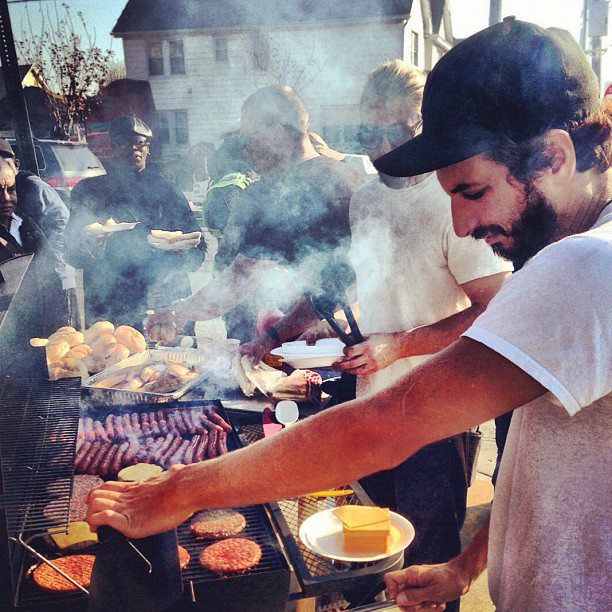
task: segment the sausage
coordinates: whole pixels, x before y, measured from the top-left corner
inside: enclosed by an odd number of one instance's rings
[[[183,410],[182,412],[181,410],[181,415],[186,426],[189,434],[192,435],[196,433],[196,428],[195,430],[194,424],[191,418],[189,410]]]
[[[126,438],[125,432],[123,428],[122,421],[121,417],[114,416],[112,421],[114,426],[115,436],[116,439],[122,441]]]
[[[77,454],[78,456],[79,451],[81,448],[85,440],[82,438],[77,437],[77,439],[75,449],[75,459]]]
[[[162,439],[162,443],[156,450],[152,459],[153,462],[159,464],[162,460],[171,443],[174,438],[173,434],[169,434]]]
[[[168,429],[175,437],[181,437],[181,434],[178,429],[176,423],[174,416],[171,414],[169,414],[167,419]]]
[[[85,457],[87,456],[92,443],[88,440],[84,440],[81,446],[77,451],[75,455],[75,470],[80,472],[82,463]]]
[[[125,441],[119,445],[111,463],[109,467],[109,474],[116,475],[121,469],[125,463],[126,458],[128,450],[132,443]]]
[[[227,431],[222,431],[218,433],[217,446],[217,455],[220,456],[228,452],[227,445]]]
[[[152,432],[148,421],[148,414],[146,413],[141,413],[140,416],[141,428],[144,436],[147,438],[152,436]]]
[[[105,423],[105,430],[107,434],[107,435],[110,439],[114,439],[115,435],[114,424],[114,415],[110,414],[106,416]]]
[[[96,440],[91,445],[81,464],[81,469],[82,473],[88,473],[89,466],[100,447],[101,443]]]
[[[88,417],[83,420],[83,426],[85,438],[93,442],[96,438],[95,434],[93,430],[93,418]]]
[[[147,456],[150,448],[153,443],[153,439],[151,437],[147,437],[141,444],[135,456],[136,462],[146,462]]]
[[[142,434],[142,431],[138,413],[135,412],[131,414],[130,419],[132,424],[132,428],[135,433],[139,436],[143,435]]]
[[[185,464],[189,464],[193,463],[193,456],[198,444],[200,436],[196,435],[191,439],[189,444],[185,452],[183,463]]]
[[[183,442],[182,438],[179,436],[175,436],[168,448],[164,454],[161,460],[162,460],[163,467],[168,468],[170,464],[170,460]]]
[[[100,464],[98,471],[98,475],[103,476],[109,473],[110,466],[119,448],[116,444],[112,444]]]
[[[150,444],[145,462],[148,463],[156,463],[155,458],[159,449],[164,442],[165,439],[162,437],[157,437],[151,445]]]
[[[98,474],[98,470],[101,463],[110,448],[110,444],[106,443],[102,443],[99,448],[88,467],[87,473],[93,475]]]
[[[205,407],[204,410],[206,415],[208,416],[209,420],[218,425],[227,432],[232,432],[232,427],[215,411],[214,407]]]
[[[110,438],[108,437],[104,428],[100,422],[96,420],[93,423],[93,429],[95,437],[105,442],[110,442]]]
[[[207,451],[207,455],[209,458],[213,458],[217,456],[217,441],[219,432],[215,428],[209,432]]]
[[[181,435],[187,434],[188,431],[185,423],[180,412],[178,410],[174,410],[172,414],[173,414],[176,425]]]
[[[175,453],[170,460],[170,465],[174,465],[183,463],[184,456],[188,446],[191,440],[183,440],[177,451]]]
[[[130,438],[134,436],[135,434],[134,430],[132,426],[131,419],[129,414],[125,414],[118,418],[120,418],[126,437]]]
[[[79,419],[79,424],[77,434],[77,439],[81,439],[84,440],[85,438],[84,425],[84,419]]]
[[[203,461],[205,459],[208,442],[208,436],[207,432],[203,432],[200,437],[198,444],[194,452],[193,461],[194,463]]]
[[[158,424],[160,429],[161,435],[166,436],[170,434],[170,433],[166,419],[162,417],[157,419]]]
[[[135,437],[127,443],[128,445],[123,457],[123,465],[129,465],[134,462],[135,457],[140,447],[140,445],[137,439]]]
[[[149,413],[149,422],[153,435],[157,437],[158,436],[162,435],[161,430],[157,421],[155,413],[153,411]]]

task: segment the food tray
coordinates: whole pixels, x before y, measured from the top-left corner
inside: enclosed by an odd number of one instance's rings
[[[161,403],[176,400],[193,388],[202,383],[206,377],[204,366],[207,360],[205,354],[195,349],[178,349],[166,350],[150,349],[127,358],[84,380],[81,387],[87,392],[94,403],[110,404],[133,403]],[[158,393],[109,388],[101,388],[93,386],[96,382],[116,373],[122,368],[141,364],[151,357],[160,357],[173,362],[185,362],[190,365],[194,365],[199,373],[195,378],[171,393]]]

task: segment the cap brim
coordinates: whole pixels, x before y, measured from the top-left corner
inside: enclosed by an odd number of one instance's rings
[[[449,166],[491,149],[496,143],[490,132],[475,127],[463,129],[462,133],[468,137],[462,142],[453,142],[441,138],[431,139],[422,133],[381,157],[372,162],[377,170],[386,175],[399,177],[420,175]]]

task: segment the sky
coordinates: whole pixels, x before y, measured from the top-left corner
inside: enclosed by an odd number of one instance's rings
[[[95,30],[98,45],[104,47],[110,46],[115,52],[118,59],[123,57],[121,41],[117,39],[113,40],[110,33],[127,0],[45,0],[41,2],[35,1],[11,4],[11,15],[14,32],[16,36],[26,27],[25,12],[27,6],[34,25],[40,27],[39,7],[53,9],[54,5],[61,6],[62,2],[67,3],[73,12],[81,10],[91,31]],[[580,35],[582,0],[502,0],[502,16],[514,15],[519,19],[534,22],[545,27],[560,27],[569,30],[578,41]],[[489,0],[450,0],[454,37],[464,38],[488,25]],[[602,70],[602,79],[604,83],[612,81],[612,49],[603,55]],[[604,47],[612,44],[612,20],[611,18],[610,36],[604,39]]]

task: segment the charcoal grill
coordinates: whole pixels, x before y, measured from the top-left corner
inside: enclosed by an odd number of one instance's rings
[[[403,552],[383,560],[366,563],[350,563],[335,561],[318,555],[303,545],[298,534],[301,524],[310,516],[320,511],[347,504],[374,505],[358,482],[346,486],[355,492],[349,496],[339,497],[316,498],[307,496],[299,498],[283,500],[269,504],[272,517],[283,542],[301,588],[301,592],[292,597],[312,597],[340,591],[353,593],[353,603],[362,603],[384,587],[382,577],[385,573],[402,568],[404,559]],[[260,414],[235,410],[226,412],[238,434],[241,443],[244,447],[263,438]]]

